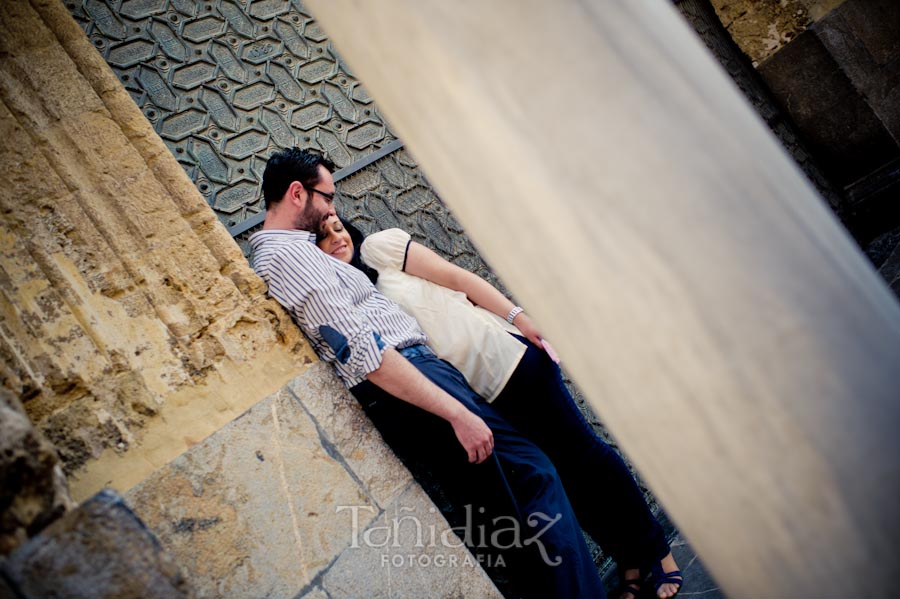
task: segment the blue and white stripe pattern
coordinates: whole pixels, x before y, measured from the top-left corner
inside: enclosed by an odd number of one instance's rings
[[[321,359],[332,362],[345,385],[351,387],[363,381],[368,374],[380,367],[384,347],[402,348],[425,342],[425,335],[413,318],[405,313],[393,302],[377,291],[366,276],[355,268],[319,250],[315,244],[316,235],[308,231],[263,229],[250,237],[252,267],[268,285],[268,293],[287,309],[309,339]]]

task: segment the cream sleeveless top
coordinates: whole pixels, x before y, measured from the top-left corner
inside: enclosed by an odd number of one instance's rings
[[[525,352],[527,347],[508,333],[522,335],[520,331],[500,317],[471,303],[464,293],[452,290],[415,276],[403,272],[410,235],[401,229],[394,228],[378,232],[367,237],[359,250],[362,261],[379,273],[376,288],[400,306],[403,310],[415,318],[428,337],[426,343],[440,358],[449,362],[461,372],[475,391],[488,401],[493,401],[506,384]]]

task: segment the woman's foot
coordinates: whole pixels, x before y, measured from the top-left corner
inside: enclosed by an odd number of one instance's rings
[[[661,599],[672,599],[677,595],[683,584],[683,578],[671,552],[670,552],[661,560],[660,564],[652,569],[653,582],[657,595]]]
[[[678,566],[670,551],[653,570],[653,583],[656,588],[656,594],[661,599],[672,599],[678,594],[683,582]],[[616,599],[640,599],[642,576],[639,569],[626,569],[623,573],[623,581]]]

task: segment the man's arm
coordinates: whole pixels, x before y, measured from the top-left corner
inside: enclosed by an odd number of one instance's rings
[[[451,425],[457,438],[467,453],[471,463],[482,463],[492,452],[494,443],[492,432],[482,419],[468,410],[465,406],[428,379],[398,352],[392,348],[386,348],[383,354],[380,368],[368,374],[367,379],[385,391],[398,398],[447,420]]]
[[[493,448],[493,435],[483,420],[428,379],[393,348],[384,348],[377,342],[372,329],[360,316],[335,273],[331,258],[309,243],[300,243],[286,248],[273,259],[274,268],[269,280],[270,294],[286,307],[307,335],[321,333],[323,325],[332,329],[338,341],[346,343],[346,351],[333,347],[327,340],[316,348],[320,358],[351,370],[398,398],[430,412],[448,421],[471,461],[478,464],[489,456]]]

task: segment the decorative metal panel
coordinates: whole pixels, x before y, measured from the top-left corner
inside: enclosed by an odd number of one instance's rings
[[[346,67],[312,17],[296,0],[80,0],[67,2],[68,9],[116,74],[226,227],[234,226],[262,210],[260,182],[266,159],[274,149],[295,146],[320,150],[342,168],[396,139],[366,91]]]

